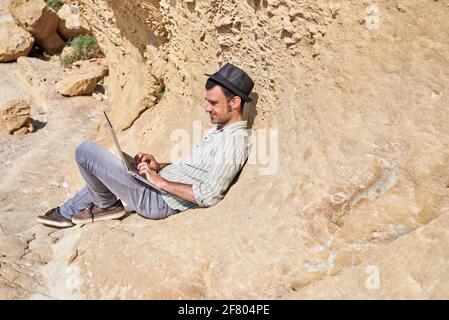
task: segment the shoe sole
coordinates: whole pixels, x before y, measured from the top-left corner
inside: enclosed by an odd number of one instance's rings
[[[36,220],[41,223],[48,226],[64,228],[62,227],[70,227],[74,226],[74,224],[70,222],[61,222],[49,220],[37,217]]]
[[[123,210],[116,213],[106,215],[101,217],[95,218],[92,220],[91,218],[87,219],[80,219],[72,218],[72,222],[77,225],[86,224],[93,222],[96,222],[110,220],[118,219],[124,216],[127,212],[123,209]]]

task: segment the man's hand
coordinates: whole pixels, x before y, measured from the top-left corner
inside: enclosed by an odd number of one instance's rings
[[[192,185],[188,184],[181,183],[169,181],[160,176],[157,172],[150,168],[151,165],[146,162],[140,162],[137,167],[138,170],[141,175],[145,174],[147,180],[152,184],[157,187],[161,190],[171,193],[180,197],[193,203],[198,203],[193,193],[193,189]]]
[[[149,182],[161,189],[163,184],[166,180],[159,175],[156,171],[151,168],[151,164],[150,164],[146,162],[140,162],[137,166],[137,168],[139,172],[139,174],[144,175],[144,173],[146,177]]]
[[[134,158],[134,162],[135,164],[137,169],[139,170],[139,169],[138,165],[141,163],[147,163],[149,166],[149,168],[155,171],[161,170],[160,165],[155,159],[153,155],[139,152]]]

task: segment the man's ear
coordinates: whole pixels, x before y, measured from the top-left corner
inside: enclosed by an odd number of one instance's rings
[[[238,96],[234,96],[232,99],[232,107],[235,108],[233,109],[238,108],[236,107],[240,105],[241,107],[241,98]]]

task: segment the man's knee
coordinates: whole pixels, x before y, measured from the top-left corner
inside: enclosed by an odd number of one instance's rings
[[[95,154],[95,148],[96,150],[99,146],[95,143],[89,140],[83,142],[76,148],[75,153],[76,162],[79,164],[84,161],[85,161],[86,157],[89,157],[89,154]]]

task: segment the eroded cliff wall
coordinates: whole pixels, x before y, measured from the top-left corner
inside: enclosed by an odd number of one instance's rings
[[[110,75],[107,84],[109,109],[127,151],[152,151],[161,162],[169,161],[174,142],[169,139],[173,130],[182,128],[193,134],[193,121],[199,121],[203,129],[210,127],[203,109],[205,73],[214,72],[226,61],[244,68],[255,79],[254,102],[246,107],[246,116],[253,125],[256,145],[239,179],[222,202],[212,208],[188,211],[164,221],[147,221],[135,216],[119,221],[88,226],[77,233],[70,248],[76,255],[70,262],[76,272],[73,293],[92,298],[266,298],[287,297],[324,278],[335,276],[366,261],[382,248],[400,258],[400,250],[410,250],[421,237],[408,234],[419,228],[433,228],[429,221],[449,214],[449,118],[448,114],[449,54],[449,7],[446,1],[309,1],[249,0],[245,1],[167,1],[76,0],[109,60]],[[435,289],[434,281],[445,281],[445,264],[438,264],[431,277],[417,279],[421,286],[406,297],[429,298],[448,294]],[[446,235],[426,229],[425,235],[440,245]],[[363,284],[346,282],[350,292],[369,290]],[[397,245],[390,250],[397,238],[410,239],[410,247]],[[264,152],[277,156],[264,164]],[[299,296],[313,296],[315,290],[311,289]],[[99,139],[108,140],[101,129]],[[433,249],[425,247],[415,256]],[[383,290],[377,297],[390,297]],[[384,277],[385,285],[394,278]],[[67,275],[55,275],[55,281]],[[448,227],[446,218],[439,221]]]

